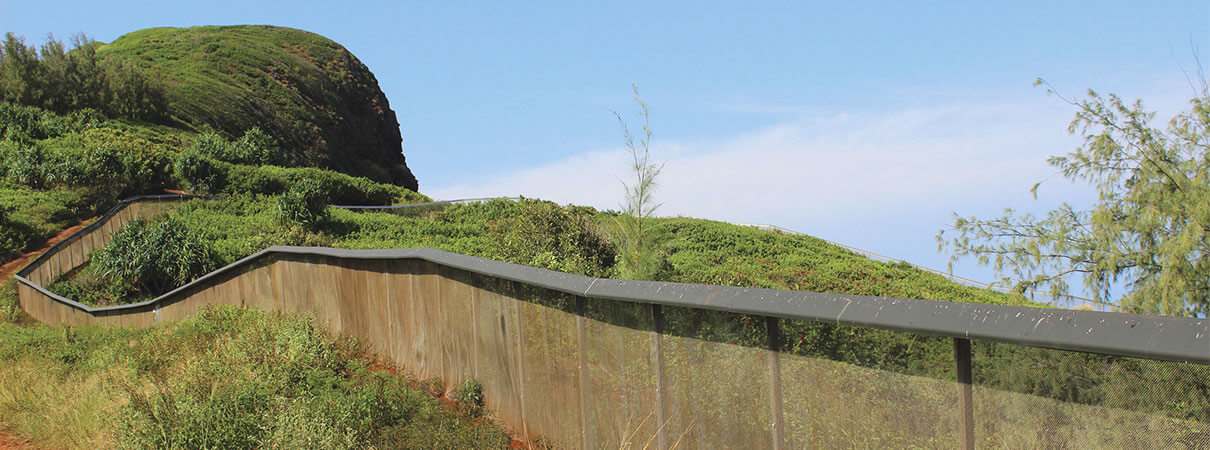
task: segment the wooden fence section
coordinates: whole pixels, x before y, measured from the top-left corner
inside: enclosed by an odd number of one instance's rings
[[[48,285],[61,275],[84,264],[91,252],[107,244],[113,234],[128,222],[137,218],[148,219],[158,216],[174,206],[190,199],[199,197],[179,195],[140,197],[123,202],[97,221],[50,249],[21,272],[24,277],[41,285]]]
[[[1210,424],[1152,413],[1076,404],[971,385],[969,339],[1152,358],[1162,370],[1199,371],[1210,358],[1210,328],[1201,320],[782,291],[589,278],[426,249],[362,250],[273,247],[237,262],[156,299],[132,305],[95,309],[56,295],[28,277],[49,264],[72,267],[69,251],[36,262],[19,275],[20,305],[36,319],[49,324],[98,324],[106,326],[145,326],[183,319],[209,305],[228,304],[313,316],[336,332],[360,338],[379,354],[425,378],[440,378],[450,385],[471,378],[483,384],[486,405],[499,420],[523,434],[555,446],[590,448],[647,447],[659,448],[972,447],[976,444],[1003,447],[1172,447],[1210,436]],[[909,375],[790,353],[781,347],[778,323],[787,320],[805,320],[931,334],[920,339],[955,339],[955,354],[933,362],[965,369],[955,381]],[[739,313],[760,315],[769,339],[764,346],[739,345],[735,339],[700,339],[691,329],[710,315]],[[112,216],[118,221],[154,210],[149,208]]]

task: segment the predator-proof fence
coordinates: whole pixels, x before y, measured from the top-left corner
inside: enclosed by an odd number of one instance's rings
[[[95,309],[50,292],[41,286],[80,262],[105,239],[86,235],[115,229],[99,222],[82,233],[80,257],[65,248],[36,261],[18,274],[21,306],[34,318],[49,324],[144,326],[184,318],[211,304],[231,304],[313,316],[338,332],[361,338],[377,352],[425,378],[439,377],[449,384],[472,378],[483,385],[486,404],[499,420],[536,441],[561,447],[607,448],[1002,447],[1196,447],[1210,445],[1210,331],[1203,319],[942,302],[835,294],[590,278],[428,249],[350,250],[274,246],[148,302]],[[125,203],[125,208],[164,201],[148,199]]]

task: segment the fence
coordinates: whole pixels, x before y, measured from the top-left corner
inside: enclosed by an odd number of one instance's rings
[[[273,246],[148,302],[95,309],[51,293],[29,277],[56,258],[40,259],[18,274],[20,305],[35,318],[46,323],[142,326],[184,318],[210,304],[231,304],[314,316],[337,332],[359,337],[380,353],[425,378],[440,377],[449,384],[472,378],[483,384],[485,401],[501,421],[530,437],[557,446],[593,448],[638,447],[726,448],[875,447],[1148,447],[1210,444],[1210,407],[1197,396],[1210,382],[1210,323],[1200,319],[958,303],[820,293],[591,278],[427,249],[351,250]],[[1079,382],[1068,383],[1063,371],[1077,372]]]

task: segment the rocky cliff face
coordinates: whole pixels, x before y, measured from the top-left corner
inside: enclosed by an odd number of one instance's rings
[[[210,128],[235,138],[254,125],[271,134],[303,165],[332,169],[417,190],[417,180],[405,163],[398,120],[372,72],[344,47],[322,36],[301,30],[269,26],[225,26],[221,27],[155,28],[132,32],[97,50],[104,57],[125,57],[147,68],[163,80],[169,103],[169,112],[175,120],[199,130]]]

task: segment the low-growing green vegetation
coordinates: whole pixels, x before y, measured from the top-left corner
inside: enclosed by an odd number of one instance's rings
[[[17,298],[17,292],[16,279],[11,279],[0,281],[0,324],[17,324],[29,322],[28,318],[20,308]]]
[[[276,204],[276,212],[279,222],[286,224],[294,224],[306,227],[311,227],[317,224],[326,217],[329,199],[326,193],[318,183],[312,180],[305,180],[293,186],[285,193],[278,197]]]
[[[324,169],[262,165],[274,162],[289,162],[271,137],[253,127],[233,142],[213,133],[198,134],[159,125],[110,119],[86,108],[61,115],[41,108],[0,101],[0,224],[0,260],[8,260],[40,245],[60,230],[100,214],[124,198],[137,195],[163,193],[165,189],[180,188],[199,193],[213,193],[225,195],[280,194],[305,181],[318,184],[331,201],[351,205],[401,204],[431,201],[426,197],[408,189]]]
[[[4,211],[0,218],[7,225],[0,229],[0,260],[7,261],[26,251],[30,250],[40,245],[59,231],[75,224],[81,219],[98,215],[115,202],[89,189],[83,188],[56,188],[38,191],[13,183],[0,180],[0,210]]]
[[[213,307],[186,321],[143,329],[105,329],[94,327],[24,327],[0,322],[0,420],[10,430],[47,447],[206,448],[501,448],[509,440],[497,425],[441,405],[434,393],[389,371],[353,339],[334,336],[307,318],[229,307]]]
[[[305,167],[288,167],[242,163],[251,160],[280,160],[287,157],[272,150],[254,150],[256,146],[274,147],[273,139],[251,130],[238,140],[230,143],[217,134],[203,134],[177,156],[173,166],[182,184],[197,193],[232,195],[260,194],[273,195],[285,193],[293,186],[304,182],[317,184],[330,202],[348,205],[386,205],[425,202],[431,199],[403,187],[380,183],[334,171]]]
[[[427,217],[406,217],[383,213],[362,213],[336,208],[327,208],[327,216],[310,227],[280,221],[278,213],[278,200],[271,197],[244,197],[221,201],[192,201],[172,211],[184,225],[206,235],[224,263],[229,263],[273,245],[317,245],[355,249],[428,247],[591,276],[609,276],[612,270],[614,254],[607,238],[593,224],[594,211],[589,208],[564,208],[549,202],[526,200],[515,202],[499,200],[477,204],[452,206]]]
[[[401,152],[402,138],[396,117],[372,72],[339,43],[303,30],[271,26],[209,26],[184,28],[151,28],[132,32],[96,49],[101,58],[130,61],[163,82],[167,114],[182,122],[183,127],[199,130],[212,130],[233,140],[255,126],[277,140],[290,160],[303,166],[334,169],[345,173],[416,190],[418,185]]]

